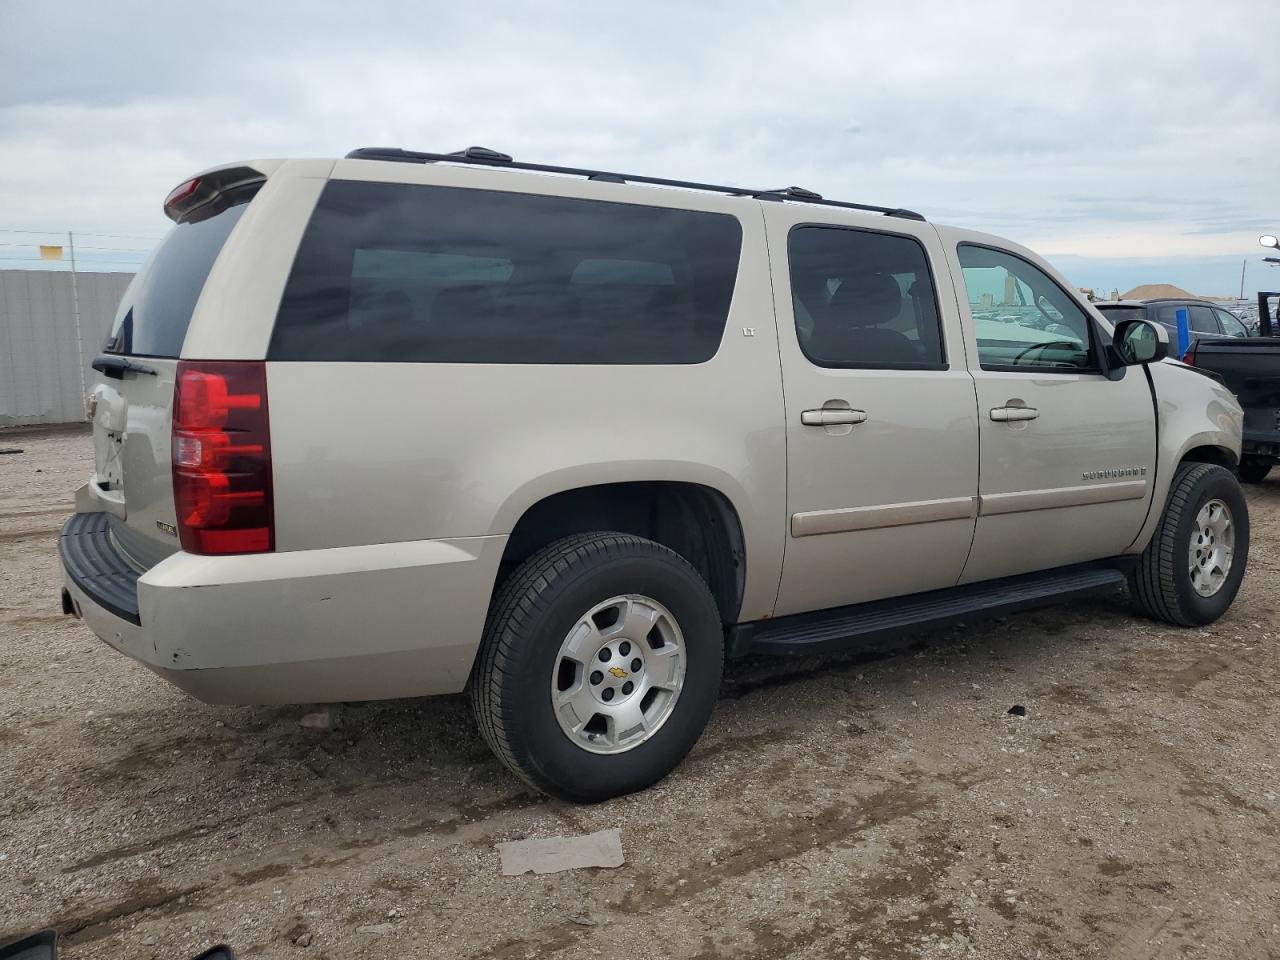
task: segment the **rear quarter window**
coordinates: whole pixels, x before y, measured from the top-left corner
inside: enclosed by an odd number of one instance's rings
[[[732,298],[741,248],[741,228],[736,218],[724,214],[493,191],[335,180],[326,186],[302,241],[284,293],[269,352],[272,360],[553,364],[688,364],[710,360],[720,345]]]

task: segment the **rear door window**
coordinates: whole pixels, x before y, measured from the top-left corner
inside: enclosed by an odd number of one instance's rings
[[[215,215],[193,222],[175,224],[128,287],[119,307],[104,349],[108,353],[165,358],[179,357],[195,306],[215,261],[226,240],[246,209],[251,196],[245,195]]]
[[[798,226],[791,231],[788,243],[793,306],[798,340],[807,358],[818,366],[838,368],[945,369],[945,362],[935,290],[925,251],[917,240],[905,236],[827,226]]]
[[[1191,330],[1202,333],[1220,334],[1221,330],[1211,308],[1203,305],[1193,304],[1189,306]]]
[[[335,180],[327,185],[301,243],[283,297],[269,353],[272,360],[550,364],[689,364],[709,360],[719,348],[732,298],[741,247],[741,228],[736,218],[724,214],[493,191]]]
[[[1157,312],[1159,322],[1170,329],[1176,331],[1177,327],[1177,311],[1186,310],[1188,314],[1189,331],[1199,333],[1217,334],[1221,332],[1210,308],[1202,305],[1182,303],[1159,306]]]

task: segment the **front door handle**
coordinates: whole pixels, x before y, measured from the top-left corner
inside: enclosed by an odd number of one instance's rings
[[[991,409],[989,413],[991,421],[1002,422],[1025,421],[1037,419],[1039,415],[1037,408],[1017,406],[1006,406]]]
[[[821,426],[854,425],[865,422],[868,418],[866,411],[843,408],[823,408],[803,411],[801,415],[801,423],[808,426]]]

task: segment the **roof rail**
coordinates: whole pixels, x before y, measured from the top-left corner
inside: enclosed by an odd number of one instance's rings
[[[473,146],[459,151],[445,154],[413,151],[387,147],[364,147],[351,150],[345,158],[415,163],[447,162],[497,167],[584,177],[598,182],[635,183],[701,190],[772,201],[788,201],[810,203],[882,214],[897,218],[924,221],[925,217],[912,210],[825,199],[818,193],[796,186],[775,189],[761,190],[579,168],[514,161],[510,155],[483,147]]]

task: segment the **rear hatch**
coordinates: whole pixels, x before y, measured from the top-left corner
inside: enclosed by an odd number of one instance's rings
[[[87,492],[95,507],[110,515],[110,529],[118,547],[135,567],[143,571],[178,549],[172,472],[171,417],[178,360],[196,305],[217,257],[265,178],[247,167],[222,169],[183,184],[166,200],[165,211],[176,222],[125,292],[101,355],[93,363],[100,376],[88,395],[95,444],[95,471]]]

